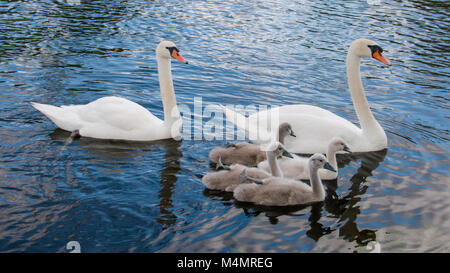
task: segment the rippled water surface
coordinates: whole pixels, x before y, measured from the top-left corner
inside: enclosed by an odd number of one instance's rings
[[[450,8],[448,1],[261,1],[80,1],[80,5],[57,1],[0,1],[0,252],[65,252],[66,242],[79,241],[84,252],[369,252],[369,241],[377,241],[385,252],[450,252],[449,85]],[[225,144],[225,140],[193,140],[134,143],[80,139],[66,145],[69,133],[56,129],[54,124],[30,106],[31,101],[60,105],[86,103],[107,95],[123,96],[146,107],[159,117],[163,116],[154,49],[161,39],[173,40],[190,64],[172,63],[177,103],[193,107],[194,97],[202,99],[203,106],[219,103],[276,105],[303,103],[321,106],[357,123],[345,77],[345,55],[350,42],[361,36],[377,41],[393,64],[390,68],[372,60],[364,60],[361,67],[363,82],[374,115],[387,132],[389,146],[388,151],[339,157],[341,170],[337,181],[326,182],[327,196],[325,202],[292,208],[267,208],[238,203],[228,194],[206,190],[201,182],[202,174],[212,170],[207,155],[212,147]]]

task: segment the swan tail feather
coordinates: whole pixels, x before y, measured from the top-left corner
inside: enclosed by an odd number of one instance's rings
[[[71,108],[67,107],[63,108],[61,107],[33,102],[29,103],[36,109],[42,113],[60,128],[64,130],[71,131],[80,130],[74,123],[75,117],[73,117],[73,113],[69,109]]]

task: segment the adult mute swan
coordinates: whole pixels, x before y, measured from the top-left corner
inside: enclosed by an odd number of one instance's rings
[[[382,55],[383,49],[373,41],[366,39],[357,39],[351,45],[348,51],[346,62],[347,68],[347,79],[353,103],[361,128],[356,126],[347,120],[319,107],[308,105],[288,105],[274,108],[265,111],[261,111],[246,117],[220,105],[228,120],[233,123],[241,130],[245,130],[259,139],[250,139],[256,142],[262,142],[262,135],[266,140],[272,133],[270,128],[276,128],[277,123],[287,122],[291,124],[294,131],[303,132],[294,139],[288,139],[285,144],[288,151],[295,153],[326,153],[327,146],[331,139],[336,136],[341,137],[354,152],[365,152],[382,150],[387,147],[387,138],[383,129],[375,119],[370,109],[365,95],[360,76],[360,58],[371,57],[384,63],[390,65],[389,61]],[[247,128],[258,128],[256,132],[252,132]],[[274,120],[274,124],[270,124],[270,119]],[[267,126],[256,126],[262,124]]]
[[[219,158],[218,165],[224,167],[225,169],[218,172],[208,173],[201,179],[203,183],[207,188],[217,190],[224,190],[232,193],[237,185],[238,186],[241,182],[240,175],[244,169],[252,176],[250,177],[261,179],[276,176],[282,177],[282,173],[277,163],[277,158],[283,155],[292,158],[292,155],[286,151],[284,147],[280,142],[276,141],[268,145],[266,152],[270,167],[268,172],[262,170],[254,167],[249,167],[239,164],[234,164],[229,167],[222,165]]]
[[[69,105],[60,107],[32,102],[32,106],[34,107],[46,116],[60,128],[72,132],[72,135],[76,135],[101,139],[112,139],[138,141],[148,141],[179,137],[181,128],[181,120],[175,97],[171,72],[171,57],[187,64],[188,63],[179,53],[179,51],[173,42],[167,41],[163,41],[156,47],[156,52],[160,90],[164,111],[164,121],[159,119],[143,107],[131,101],[124,98],[111,96],[101,98],[84,105]]]
[[[293,155],[293,158],[289,158],[285,157],[278,160],[279,166],[283,174],[283,177],[301,180],[309,179],[308,158],[295,155]],[[337,152],[343,151],[351,153],[351,151],[342,139],[338,137],[334,137],[329,143],[326,155],[327,159],[330,164],[336,171],[332,171],[325,169],[319,169],[319,175],[322,180],[333,180],[337,178],[338,174],[338,168],[336,156]],[[257,167],[267,172],[270,168],[268,161],[263,161],[258,164]]]
[[[260,180],[249,177],[245,169],[241,175],[241,180],[252,180],[256,183],[250,184],[241,184],[236,187],[233,195],[236,200],[243,202],[252,202],[260,205],[273,206],[284,206],[304,204],[321,201],[325,200],[325,191],[318,172],[321,167],[333,171],[335,171],[333,167],[328,163],[326,157],[317,153],[310,157],[308,162],[311,186],[309,186],[305,183],[296,180],[279,177],[271,177]]]
[[[266,160],[266,152],[261,149],[260,145],[244,142],[230,145],[228,145],[227,148],[216,147],[209,153],[209,157],[212,162],[217,163],[220,157],[222,163],[228,165],[237,163],[248,166],[255,166],[262,161]],[[286,123],[282,123],[279,127],[278,134],[278,139],[280,143],[284,144],[287,136],[295,136],[290,124]]]

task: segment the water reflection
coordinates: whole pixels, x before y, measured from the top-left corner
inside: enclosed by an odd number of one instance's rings
[[[218,190],[213,190],[206,188],[203,190],[203,194],[204,196],[214,200],[221,200],[225,205],[229,204],[229,201],[234,200],[233,195],[233,193],[229,192],[222,191]]]
[[[324,205],[323,201],[319,203],[311,205],[311,213],[308,219],[310,224],[310,229],[306,232],[307,236],[311,238],[316,241],[317,241],[323,236],[327,234],[330,234],[333,230],[329,227],[324,227],[324,225],[319,222],[322,216]]]
[[[172,213],[173,205],[173,199],[174,187],[178,179],[177,176],[180,170],[180,159],[183,155],[180,148],[182,141],[176,141],[171,139],[148,142],[139,142],[116,140],[105,140],[82,137],[73,140],[73,142],[79,144],[81,149],[88,151],[92,156],[100,158],[102,162],[117,163],[117,160],[125,160],[145,156],[145,154],[149,154],[157,148],[164,148],[164,153],[163,168],[160,172],[160,189],[158,193],[159,202],[158,206],[160,211],[157,221],[161,225],[162,229],[166,229],[176,222],[176,216]],[[70,137],[70,132],[65,131],[58,128],[50,134],[50,139],[67,142]],[[154,170],[152,165],[149,169]]]
[[[352,183],[349,193],[342,198],[336,201],[333,201],[334,206],[326,209],[339,217],[339,222],[345,222],[339,229],[339,236],[350,242],[356,240],[359,245],[365,245],[372,240],[376,240],[375,231],[366,229],[360,231],[357,225],[357,217],[361,212],[359,206],[357,205],[361,199],[360,196],[366,193],[368,186],[363,184],[366,182],[367,177],[372,176],[372,172],[377,168],[384,159],[387,153],[387,149],[381,151],[361,154],[355,156],[361,159],[361,166],[358,168],[357,173],[352,176],[350,180]]]
[[[140,142],[117,140],[106,140],[83,137],[79,138],[75,138],[73,142],[92,155],[108,162],[114,162],[115,159],[131,159],[150,152],[154,147],[162,147],[168,149],[172,149],[172,145],[167,144],[171,142],[170,140],[147,142]],[[65,143],[70,143],[70,132],[57,128],[49,135],[52,140],[61,141]],[[67,149],[67,146],[62,148]]]
[[[180,160],[182,153],[180,149],[181,141],[169,140],[171,141],[164,141],[166,153],[164,159],[164,164],[166,167],[162,170],[160,176],[161,180],[161,188],[159,192],[160,204],[159,202],[160,213],[160,217],[156,220],[162,225],[162,229],[165,229],[172,225],[176,222],[176,216],[172,213],[173,203],[172,196],[174,192],[174,186],[178,179],[176,175],[180,170]]]

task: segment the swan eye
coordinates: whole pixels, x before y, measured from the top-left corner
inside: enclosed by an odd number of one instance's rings
[[[381,56],[381,54],[383,51],[383,50],[380,46],[376,45],[368,45],[369,49],[370,47],[372,57],[374,57],[375,53],[377,53],[378,52]]]
[[[166,47],[166,50],[167,48],[172,56],[174,54],[174,50],[176,54],[179,55],[179,50],[175,47]]]

